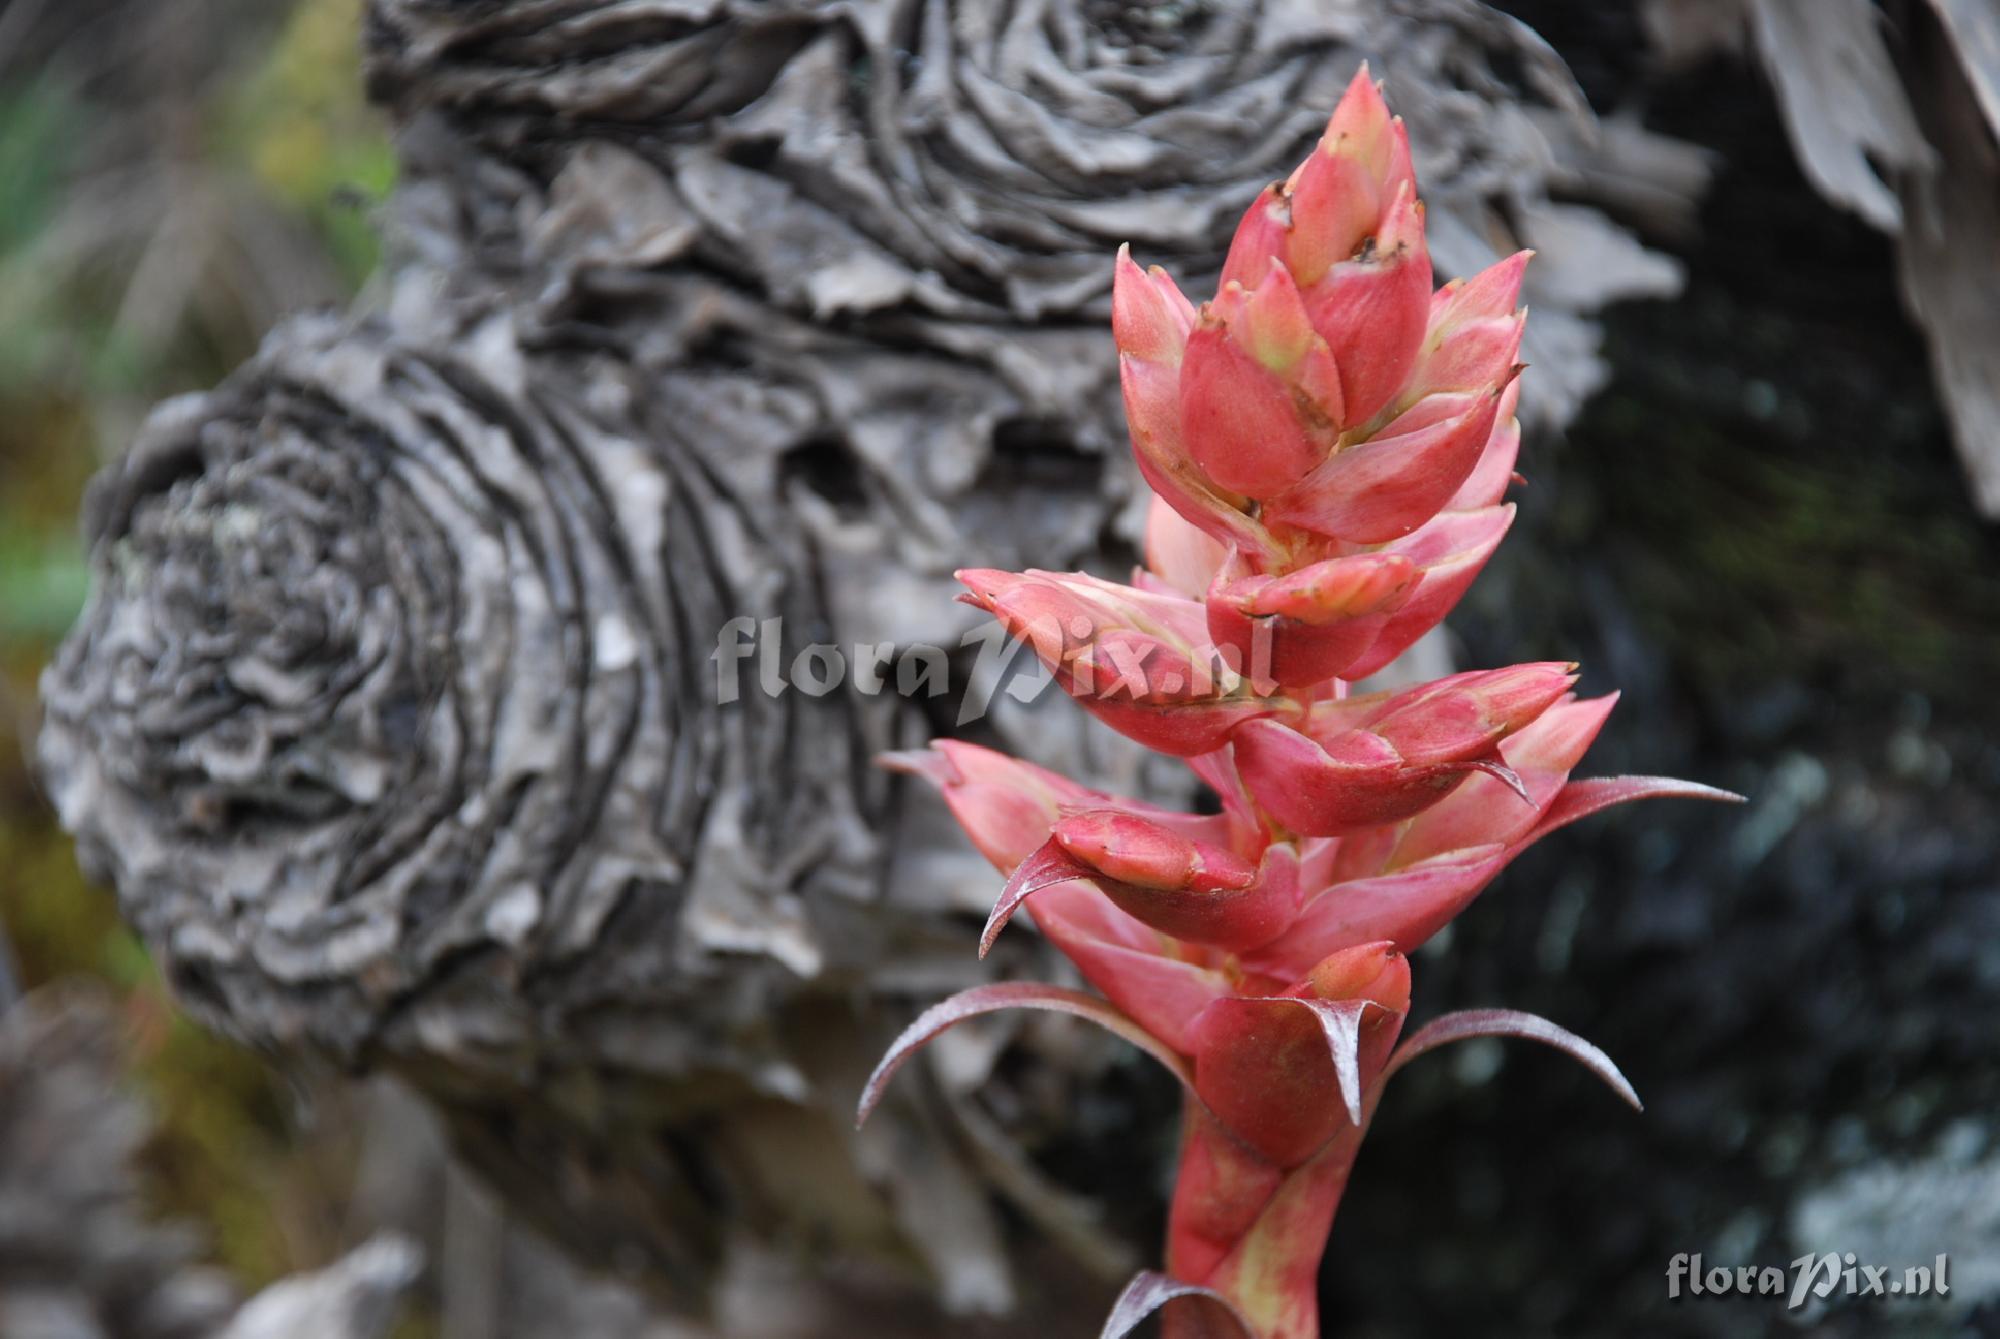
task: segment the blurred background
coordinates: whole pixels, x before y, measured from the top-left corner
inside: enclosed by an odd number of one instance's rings
[[[212,1224],[220,1259],[255,1283],[329,1250],[328,1191],[286,1120],[286,1099],[256,1063],[176,1019],[140,946],[119,926],[108,892],[86,887],[25,766],[35,732],[35,676],[84,598],[86,575],[76,520],[84,484],[100,463],[120,450],[154,401],[214,382],[252,351],[261,332],[286,311],[346,299],[372,270],[376,250],[367,210],[391,185],[395,167],[381,122],[364,104],[358,75],[359,0],[292,5],[210,3],[164,6],[11,3],[0,9],[0,451],[0,911],[18,984],[30,988],[67,975],[95,978],[117,995],[132,1027],[134,1077],[164,1116],[146,1166],[160,1201]]]
[[[107,890],[88,886],[27,769],[36,727],[35,676],[82,603],[87,581],[77,519],[84,484],[162,397],[212,384],[253,350],[261,333],[288,311],[347,300],[373,269],[378,248],[368,212],[392,184],[395,168],[382,120],[364,103],[359,76],[360,0],[281,4],[211,2],[154,6],[21,2],[0,6],[0,454],[0,994],[91,981],[116,1009],[119,1065],[156,1120],[138,1152],[139,1180],[147,1211],[201,1225],[204,1256],[247,1291],[336,1256],[366,1231],[351,1216],[355,1141],[326,1126],[302,1128],[296,1097],[255,1058],[180,1018]]]
[[[1980,518],[1898,287],[1893,242],[1808,184],[1761,70],[1725,52],[1667,68],[1618,6],[1511,5],[1567,56],[1595,106],[1710,150],[1716,175],[1696,220],[1630,219],[1687,270],[1680,298],[1614,308],[1607,318],[1612,380],[1565,435],[1529,444],[1521,523],[1452,623],[1471,664],[1571,655],[1589,667],[1583,689],[1626,694],[1591,770],[1675,773],[1745,792],[1749,808],[1728,815],[1661,805],[1576,830],[1534,851],[1419,964],[1419,1012],[1498,1002],[1559,1018],[1617,1056],[1652,1106],[1634,1121],[1553,1056],[1476,1047],[1417,1071],[1390,1096],[1334,1234],[1327,1285],[1340,1333],[1758,1334],[1781,1328],[1768,1304],[1662,1302],[1668,1257],[1685,1249],[1724,1263],[1783,1263],[1811,1248],[1903,1260],[1952,1253],[1955,1305],[1809,1320],[1823,1334],[2000,1335],[2000,528]],[[358,0],[156,5],[10,0],[0,17],[0,1000],[60,980],[94,982],[116,1010],[121,1079],[152,1113],[134,1183],[148,1212],[197,1225],[200,1257],[244,1292],[339,1257],[412,1187],[368,1187],[367,1133],[379,1099],[328,1085],[309,1102],[250,1055],[182,1020],[105,890],[88,887],[29,773],[37,673],[86,592],[76,517],[84,483],[158,399],[214,383],[285,313],[351,298],[377,260],[370,214],[395,180],[385,124],[362,100]],[[471,1337],[499,1332],[441,1271],[419,1292],[398,1333]],[[474,1275],[506,1254],[476,1193],[458,1185],[425,1212],[455,1212]]]

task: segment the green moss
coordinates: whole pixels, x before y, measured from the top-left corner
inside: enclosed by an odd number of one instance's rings
[[[219,120],[217,154],[226,160],[243,162],[275,197],[309,219],[348,278],[357,284],[371,272],[379,259],[379,238],[367,215],[367,207],[386,198],[396,178],[396,162],[381,116],[366,103],[358,64],[362,8],[361,0],[314,0],[299,6],[264,62],[236,93]]]
[[[149,972],[142,949],[120,922],[111,896],[83,884],[69,840],[50,823],[20,816],[0,825],[0,922],[5,925],[26,986],[30,988],[66,976],[79,974],[100,978],[129,991]]]
[[[206,1033],[173,1010],[156,981],[150,981],[131,1001],[132,1009],[147,1020],[135,1073],[163,1119],[145,1158],[150,1190],[164,1210],[194,1213],[213,1230],[217,1252],[240,1278],[253,1285],[266,1283],[299,1266],[281,1228],[272,1184],[293,1140],[276,1082],[252,1054]]]

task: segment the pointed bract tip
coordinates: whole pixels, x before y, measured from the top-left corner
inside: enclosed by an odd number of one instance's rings
[[[1726,803],[1744,803],[1744,797],[1729,791],[1672,778],[1641,776],[1618,776],[1568,781],[1545,811],[1534,831],[1537,837],[1613,807],[1641,799],[1660,798],[1698,799]]]
[[[1281,258],[1273,257],[1265,274],[1253,289],[1244,292],[1236,311],[1234,333],[1251,356],[1266,369],[1281,376],[1293,372],[1317,338],[1292,275]]]
[[[1172,365],[1178,363],[1193,320],[1193,308],[1164,270],[1156,266],[1149,271],[1141,270],[1130,254],[1129,244],[1121,246],[1114,265],[1112,320],[1114,342],[1121,353],[1147,363]]]
[[[1000,569],[974,568],[961,568],[954,571],[953,577],[975,594],[985,594],[993,588],[1011,580],[1016,574]]]
[[[1146,1271],[1137,1275],[1120,1295],[1098,1339],[1127,1339],[1143,1322],[1170,1303],[1201,1303],[1211,1308],[1213,1315],[1233,1329],[1236,1339],[1255,1339],[1255,1332],[1228,1298],[1209,1288],[1180,1282],[1162,1274]],[[1216,1333],[1213,1328],[1205,1326],[1201,1333]]]
[[[1460,285],[1452,294],[1451,307],[1457,320],[1482,318],[1494,319],[1525,313],[1517,302],[1531,253],[1522,250],[1500,260],[1471,278],[1459,281]]]
[[[941,788],[961,780],[958,770],[947,755],[933,748],[886,751],[874,755],[873,765],[888,772],[917,777],[930,781]]]
[[[1535,1041],[1559,1050],[1585,1066],[1631,1107],[1643,1113],[1645,1107],[1633,1087],[1612,1060],[1600,1048],[1564,1028],[1538,1016],[1509,1009],[1480,1009],[1455,1012],[1434,1020],[1405,1041],[1392,1056],[1382,1074],[1383,1083],[1407,1063],[1439,1047],[1464,1040],[1486,1037],[1511,1038]]]
[[[857,1104],[856,1127],[860,1128],[879,1104],[893,1076],[919,1050],[939,1034],[967,1020],[1006,1009],[1027,1008],[1071,1015],[1095,1023],[1153,1056],[1185,1086],[1192,1087],[1192,1076],[1181,1056],[1108,1002],[1073,989],[1034,982],[1002,981],[968,988],[926,1009],[893,1041],[865,1084]]]
[[[1532,809],[1536,808],[1536,802],[1519,774],[1497,757],[1474,761],[1470,765],[1473,769],[1494,778],[1502,783],[1525,805]]]
[[[1373,78],[1365,62],[1348,84],[1329,119],[1321,144],[1326,152],[1354,157],[1378,186],[1403,176],[1407,170],[1406,136],[1387,105],[1383,84]]]
[[[1428,254],[1424,223],[1425,207],[1417,196],[1414,181],[1403,181],[1383,214],[1382,223],[1376,235],[1375,260],[1380,265],[1397,260],[1406,252]]]
[[[1331,119],[1337,123],[1343,110],[1354,113],[1372,109],[1377,105],[1381,107],[1383,121],[1387,121],[1389,115],[1384,95],[1385,81],[1374,78],[1370,62],[1364,58],[1344,90]]]
[[[982,930],[977,954],[983,961],[1001,932],[1029,897],[1049,887],[1090,877],[1092,871],[1063,848],[1053,836],[1018,865],[1004,886]]]

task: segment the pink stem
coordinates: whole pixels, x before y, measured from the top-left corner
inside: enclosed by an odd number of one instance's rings
[[[1318,1339],[1318,1273],[1331,1226],[1365,1127],[1348,1126],[1305,1164],[1287,1169],[1265,1159],[1228,1132],[1197,1105],[1188,1110],[1169,1229],[1168,1270],[1175,1278],[1212,1288],[1233,1302],[1256,1329],[1257,1339]],[[1194,1307],[1168,1313],[1163,1334],[1169,1339],[1211,1339],[1213,1322]]]

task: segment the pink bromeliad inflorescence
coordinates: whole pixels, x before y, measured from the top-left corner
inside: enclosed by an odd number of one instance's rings
[[[1018,759],[955,740],[890,761],[935,783],[976,846],[1007,876],[980,950],[1022,909],[1103,995],[1011,981],[971,989],[926,1011],[890,1048],[861,1100],[864,1120],[897,1067],[933,1036],[964,1019],[1015,1006],[1089,1017],[1148,1051],[1179,1077],[1189,1094],[1164,1273],[1141,1274],[1122,1295],[1104,1334],[1119,1337],[1162,1307],[1169,1334],[1315,1339],[1317,1270],[1341,1192],[1385,1082],[1406,1061],[1442,1043],[1478,1035],[1526,1036],[1567,1050],[1637,1106],[1626,1080],[1597,1048],[1541,1018],[1499,1010],[1447,1015],[1398,1044],[1411,994],[1407,955],[1449,922],[1522,850],[1548,832],[1612,805],[1647,796],[1736,797],[1696,784],[1649,777],[1569,779],[1616,700],[1574,696],[1575,665],[1548,662],[1459,674],[1400,691],[1351,694],[1349,684],[1383,669],[1452,609],[1508,530],[1515,455],[1524,253],[1435,291],[1406,132],[1363,67],[1345,93],[1315,153],[1252,204],[1233,240],[1217,297],[1196,309],[1164,272],[1117,257],[1112,317],[1134,450],[1153,493],[1145,566],[1128,586],[1081,574],[965,570],[968,598],[1028,642],[1065,690],[1115,730],[1186,763],[1220,798],[1220,813],[1194,816],[1103,793]]]

